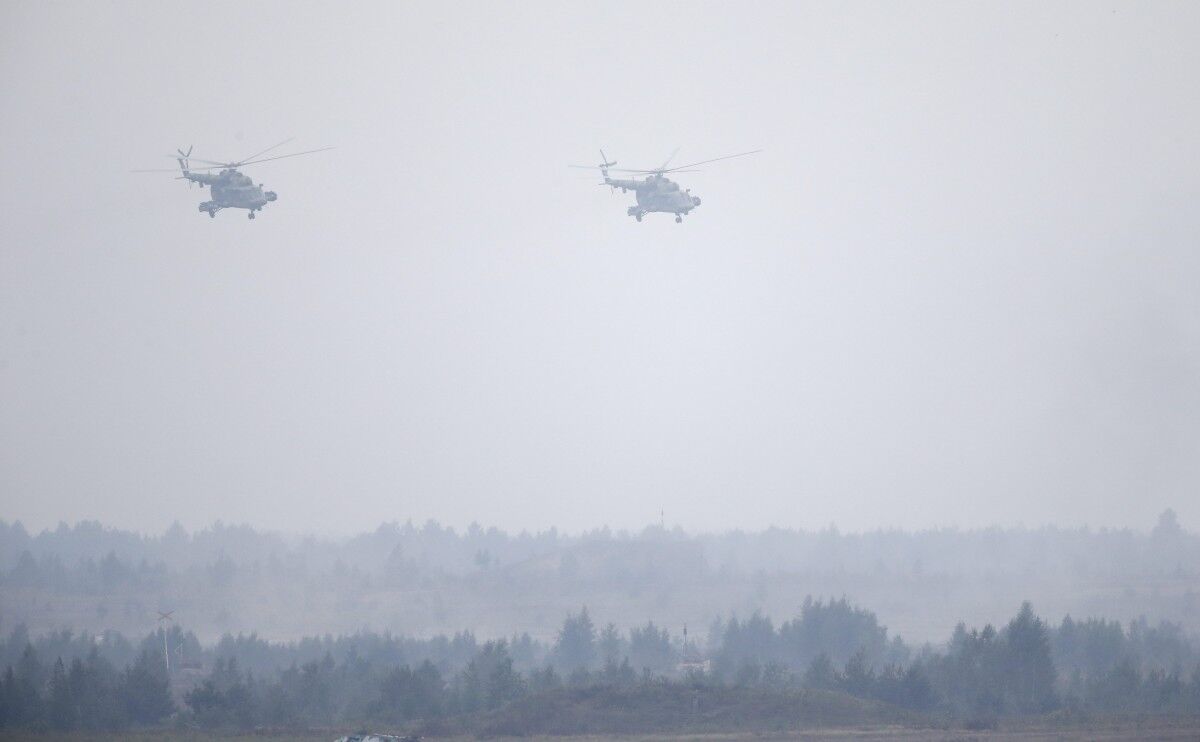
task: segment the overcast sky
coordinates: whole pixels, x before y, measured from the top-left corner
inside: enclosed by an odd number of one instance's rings
[[[1044,523],[1147,526],[1168,505],[1193,529],[1200,516],[1200,3],[245,3],[20,3],[0,2],[0,516],[37,528],[88,517],[139,530],[230,521],[293,531],[348,533],[394,519],[523,528],[640,527],[660,517],[693,530],[837,525],[842,529]],[[208,192],[132,168],[170,167],[175,146],[209,159],[238,159],[292,135],[291,151],[333,145],[338,149],[245,170],[280,196],[251,223],[242,211],[197,212]],[[634,200],[565,165],[598,162],[600,147],[624,166],[654,166],[679,146],[681,163],[762,147],[766,151],[678,177],[704,203],[680,225],[659,214],[638,225],[624,211]]]

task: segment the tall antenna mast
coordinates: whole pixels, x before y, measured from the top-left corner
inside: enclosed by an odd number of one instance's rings
[[[164,658],[166,671],[169,676],[170,670],[170,655],[168,647],[167,632],[163,622],[173,622],[172,618],[173,610],[168,612],[157,611],[159,625],[163,636]]]

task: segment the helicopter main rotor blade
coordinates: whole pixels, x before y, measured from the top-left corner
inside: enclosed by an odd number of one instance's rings
[[[678,172],[690,172],[690,168],[700,165],[762,152],[762,149],[750,151],[692,163],[671,168],[664,167],[675,157],[678,151],[678,147],[667,160],[662,167],[655,169],[604,168],[611,172],[615,172],[648,175]],[[603,169],[597,166],[568,165],[568,167],[586,169]]]
[[[128,172],[141,173],[147,173],[164,172],[179,173],[179,168],[170,168],[168,169],[137,169],[131,170]]]
[[[669,157],[663,163],[658,169],[659,172],[664,172],[669,164],[675,157],[678,153],[680,148],[676,147]]]
[[[602,168],[599,166],[591,166],[569,165],[567,166],[571,168],[588,169],[605,169],[611,172],[631,173],[640,174],[647,174],[657,172],[659,172],[654,170],[641,170],[621,168]]]
[[[251,158],[245,161],[233,162],[221,162],[209,160],[201,158],[190,158],[191,162],[205,163],[206,167],[190,167],[189,170],[204,170],[238,168],[246,165],[291,157],[334,149],[334,147],[325,147],[313,150],[274,157],[259,159],[258,160]],[[276,148],[291,140],[289,139],[259,153],[259,155]],[[178,159],[178,156],[172,156],[173,159]]]
[[[185,156],[184,159],[207,164],[216,167],[229,167],[233,166],[233,163],[224,163],[208,160],[201,158],[190,158]],[[179,157],[175,155],[167,155],[173,159],[179,159]]]
[[[199,172],[215,170],[222,170],[232,168],[237,165],[233,163],[224,163],[210,166],[193,167],[189,166],[188,169],[191,172]],[[156,169],[134,170],[130,172],[169,172],[180,173],[179,167],[170,169]]]
[[[189,166],[187,170],[198,172],[203,171],[227,169],[233,166],[230,164],[217,164],[219,165],[195,167]],[[179,173],[180,169],[177,167],[170,169],[154,169],[134,170],[130,172],[170,172]]]
[[[307,151],[299,152],[290,154],[238,163],[235,165],[238,167],[292,157],[315,153],[334,149],[336,147],[330,146]]]
[[[257,158],[291,141],[293,141],[294,137],[290,137],[283,141],[259,152],[253,155],[244,158],[239,162],[244,163],[255,160]]]
[[[760,149],[757,150],[730,155],[692,163],[665,170],[661,170],[656,172],[676,172],[686,168],[709,163],[749,155],[764,151]]]
[[[662,175],[668,173],[685,173],[704,172],[701,170],[697,170],[674,168],[675,169],[661,170],[633,170],[623,171],[625,172],[648,175]]]

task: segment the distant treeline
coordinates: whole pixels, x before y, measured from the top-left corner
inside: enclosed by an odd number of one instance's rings
[[[1071,576],[1140,574],[1166,572],[1194,575],[1200,568],[1200,537],[1181,528],[1173,511],[1166,510],[1150,533],[1127,529],[993,528],[972,530],[878,531],[843,535],[834,527],[811,531],[772,528],[758,533],[734,532],[694,535],[653,526],[634,533],[603,528],[568,536],[555,530],[514,534],[473,524],[460,532],[431,520],[423,525],[387,523],[370,532],[342,540],[287,536],[221,523],[190,533],[177,523],[160,535],[147,535],[105,527],[91,520],[30,535],[20,522],[0,521],[0,579],[4,584],[52,586],[72,589],[129,584],[159,587],[168,574],[200,574],[218,583],[231,581],[241,572],[261,570],[274,574],[336,574],[388,584],[389,580],[426,576],[467,575],[572,551],[584,553],[607,544],[674,546],[664,553],[704,573],[809,572],[827,570],[858,573],[889,572],[924,574],[1017,574],[1049,570]],[[625,564],[592,573],[578,560],[559,565],[561,571],[590,580],[625,580],[635,577]]]
[[[776,529],[696,535],[654,526],[635,533],[598,530],[568,536],[554,530],[515,534],[474,526],[460,531],[437,524],[387,523],[369,533],[342,539],[287,536],[221,524],[191,532],[177,525],[158,535],[144,535],[85,522],[32,534],[17,523],[0,522],[0,601],[8,627],[23,622],[38,634],[64,625],[97,632],[115,628],[132,637],[151,628],[155,609],[174,609],[207,644],[225,634],[256,630],[272,638],[294,638],[321,632],[347,634],[363,628],[427,636],[450,626],[470,626],[493,637],[525,632],[545,642],[553,641],[559,617],[584,602],[604,606],[607,617],[626,630],[649,614],[679,632],[685,624],[699,626],[733,607],[742,615],[791,613],[803,594],[849,595],[865,604],[886,607],[888,620],[908,637],[937,642],[939,629],[964,616],[993,620],[1028,598],[1056,615],[1104,615],[1124,620],[1141,615],[1178,622],[1192,632],[1200,632],[1200,595],[1193,589],[1200,574],[1200,535],[1184,530],[1170,510],[1146,531],[1054,527],[844,534],[831,527],[815,531]]]
[[[226,636],[214,647],[202,647],[193,635],[174,626],[133,643],[114,633],[97,636],[60,632],[32,638],[19,626],[0,645],[0,727],[11,729],[116,729],[173,722],[211,728],[359,726],[374,723],[432,730],[453,722],[459,728],[522,699],[578,689],[737,689],[741,700],[815,689],[878,701],[917,714],[972,720],[1043,714],[1060,708],[1146,714],[1200,714],[1200,656],[1176,625],[1064,619],[1056,628],[1046,625],[1026,603],[1003,628],[958,626],[944,647],[909,647],[878,624],[875,614],[842,600],[807,600],[798,616],[777,626],[761,614],[715,622],[706,641],[675,635],[651,623],[623,633],[610,624],[597,628],[586,608],[565,618],[554,642],[543,644],[524,634],[508,640],[478,641],[470,631],[423,640],[369,632],[275,644],[253,636]],[[164,640],[175,664],[169,678],[164,661]]]

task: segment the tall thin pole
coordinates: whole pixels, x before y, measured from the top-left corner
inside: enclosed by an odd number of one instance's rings
[[[166,627],[166,622],[173,621],[172,617],[173,611],[158,611],[159,616],[158,619],[163,636],[164,658],[166,672],[169,677],[170,669],[170,665],[168,643]]]

